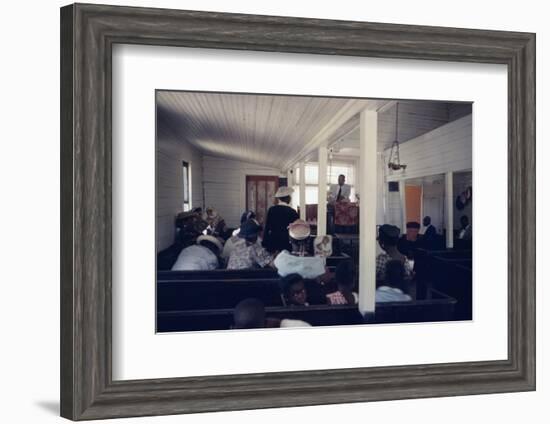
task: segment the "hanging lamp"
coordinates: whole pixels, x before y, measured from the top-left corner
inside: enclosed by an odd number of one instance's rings
[[[399,151],[398,130],[398,110],[399,104],[397,101],[396,107],[395,130],[395,139],[392,144],[388,161],[388,168],[392,170],[397,171],[402,169],[405,170],[407,165],[400,163]]]

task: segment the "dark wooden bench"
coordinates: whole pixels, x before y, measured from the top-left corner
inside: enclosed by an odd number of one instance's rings
[[[389,302],[377,303],[374,319],[369,319],[369,324],[390,323],[430,322],[452,320],[456,300],[442,293],[434,291],[431,299],[406,302]],[[222,309],[185,310],[167,310],[159,311],[157,315],[157,332],[222,330],[229,329],[233,322],[233,308],[224,308]],[[314,326],[354,325],[366,323],[358,310],[357,306],[347,306],[312,305],[307,307],[287,306],[266,307],[266,316],[272,318],[302,320]]]
[[[455,319],[460,320],[472,320],[472,264],[471,260],[462,260],[441,258],[437,256],[433,258],[432,280],[431,287],[436,290],[444,293],[456,299],[457,301],[455,312]]]
[[[236,279],[222,279],[214,280],[206,279],[188,280],[161,280],[157,282],[157,307],[158,311],[167,310],[186,310],[231,308],[246,298],[258,298],[267,306],[285,305],[281,278],[277,276],[274,278]],[[315,280],[304,280],[306,290],[308,294],[308,302],[312,305],[326,305],[326,289]]]
[[[227,307],[226,309],[210,310],[178,311],[167,311],[159,312],[157,316],[157,332],[188,331],[223,330],[231,328],[233,321],[233,309]],[[360,324],[364,322],[356,306],[337,306],[318,305],[306,307],[266,307],[266,317],[280,319],[292,319],[304,321],[316,326],[347,325]]]
[[[231,270],[223,269],[204,271],[176,271],[166,270],[157,272],[157,281],[162,281],[177,280],[181,281],[190,280],[215,280],[254,279],[277,278],[278,276],[277,271],[272,268],[265,268],[261,269]]]
[[[454,319],[454,312],[457,300],[445,294],[435,290],[431,290],[429,298],[406,302],[381,302],[376,304],[374,323],[400,323],[450,321]]]
[[[259,298],[266,306],[280,306],[284,305],[281,294],[279,278],[261,279],[209,280],[161,281],[157,282],[157,311],[214,309],[233,308],[241,301],[247,298]]]
[[[414,266],[417,291],[417,297],[422,298],[426,297],[431,289],[434,288],[457,299],[456,314],[462,319],[471,319],[471,289],[472,277],[471,273],[472,265],[472,250],[454,250],[450,249],[446,250],[432,251],[424,249],[415,249],[415,266]],[[464,268],[456,268],[456,266],[465,267],[470,270],[466,272]]]
[[[326,265],[330,267],[334,267],[338,266],[339,263],[343,261],[350,261],[353,259],[347,254],[342,252],[339,256],[334,255],[327,258]]]

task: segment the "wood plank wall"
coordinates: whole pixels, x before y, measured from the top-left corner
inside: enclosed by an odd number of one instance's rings
[[[280,170],[255,164],[211,156],[203,156],[203,167],[204,173],[203,178],[205,197],[205,205],[215,207],[225,220],[227,225],[231,227],[237,227],[240,223],[240,217],[245,208],[245,181],[246,175],[261,175],[284,176]]]
[[[441,174],[450,171],[456,171],[470,170],[472,166],[472,115],[470,114],[442,126],[400,145],[400,155],[401,163],[407,164],[407,171],[393,172],[384,167],[385,176],[387,181],[396,181]],[[388,193],[387,183],[384,188],[386,197],[385,222],[402,227],[401,214],[401,205],[398,192]],[[455,190],[461,189],[471,183],[471,174],[466,174],[462,177],[457,177],[458,181]],[[389,154],[389,148],[385,153],[385,164]],[[471,206],[469,212],[471,217]],[[468,211],[462,212],[468,214]]]
[[[202,171],[202,154],[188,142],[179,138],[165,125],[161,125],[161,121],[158,121],[156,153],[157,192],[156,209],[157,252],[168,247],[173,243],[175,234],[175,216],[183,210],[183,171],[182,160],[190,163],[191,185],[191,207],[198,207],[203,206]]]
[[[407,165],[406,171],[390,172],[386,167],[386,177],[388,181],[395,181],[445,173],[451,171],[455,172],[472,169],[472,115],[468,115],[444,125],[400,145],[400,159],[402,163]],[[386,163],[390,152],[388,148],[385,152]]]

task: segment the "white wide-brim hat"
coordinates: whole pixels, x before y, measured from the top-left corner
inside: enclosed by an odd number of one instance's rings
[[[289,234],[292,239],[299,240],[303,240],[309,237],[311,232],[309,224],[303,220],[299,219],[292,223],[288,226]]]
[[[278,198],[286,197],[292,195],[294,191],[292,187],[285,186],[280,186],[275,194],[275,197]]]
[[[220,252],[223,250],[223,246],[221,242],[215,237],[211,235],[202,235],[198,237],[196,241],[196,244],[200,244],[203,241],[207,241],[211,242],[217,246]]]

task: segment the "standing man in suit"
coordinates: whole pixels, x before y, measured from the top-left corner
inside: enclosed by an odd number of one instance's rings
[[[289,238],[288,228],[291,223],[299,219],[298,213],[290,206],[291,198],[293,191],[292,187],[283,186],[278,189],[275,195],[277,200],[277,204],[269,208],[266,219],[265,224],[263,243],[264,248],[271,252],[286,250],[292,251]]]
[[[431,223],[431,217],[426,215],[423,219],[423,225],[425,228],[424,233],[421,240],[424,248],[429,249],[433,249],[436,240],[437,232],[435,228]]]
[[[351,186],[345,183],[345,175],[341,174],[338,178],[338,184],[331,184],[329,192],[329,202],[341,202],[339,201],[350,202]]]

